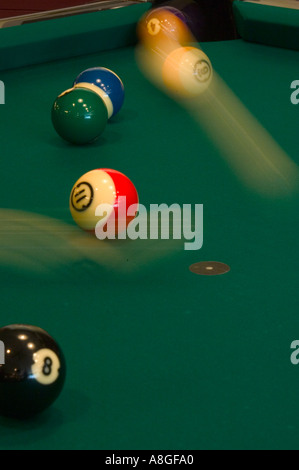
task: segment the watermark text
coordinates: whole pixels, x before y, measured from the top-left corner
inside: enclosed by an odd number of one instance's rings
[[[3,342],[1,340],[0,343],[0,365],[4,365],[5,363],[5,346]]]
[[[4,82],[0,80],[0,105],[4,105],[5,103],[5,86]]]
[[[126,197],[120,197],[118,203],[118,212],[116,216],[112,205],[106,204],[102,204],[97,207],[95,214],[99,219],[95,229],[96,237],[100,240],[111,239],[115,239],[117,234],[117,239],[144,240],[171,240],[185,240],[184,249],[192,251],[199,250],[203,247],[203,204],[197,204],[193,205],[188,204],[184,204],[181,208],[179,204],[173,204],[169,206],[165,204],[151,204],[149,211],[144,205],[138,204],[134,204],[126,208]]]
[[[291,95],[291,103],[294,105],[298,105],[299,103],[299,80],[296,80],[291,83],[291,89],[294,90]]]
[[[296,366],[299,365],[299,341],[297,340],[296,340],[292,342],[290,347],[293,352],[292,353],[290,357],[291,363]]]

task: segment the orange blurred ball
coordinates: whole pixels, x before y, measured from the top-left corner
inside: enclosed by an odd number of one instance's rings
[[[180,45],[186,45],[194,41],[194,39],[189,29],[184,21],[184,14],[177,9],[168,7],[168,8],[160,7],[162,8],[157,8],[151,11],[140,20],[138,27],[138,35],[140,40],[143,45],[151,49],[158,50],[169,50]]]
[[[211,62],[205,53],[201,50],[194,47],[179,47],[168,55],[162,67],[162,78],[164,85],[169,92],[179,98],[192,98],[201,95],[209,88],[213,78],[213,70]]]

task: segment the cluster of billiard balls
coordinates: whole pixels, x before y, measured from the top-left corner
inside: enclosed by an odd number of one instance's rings
[[[196,41],[191,32],[192,19],[177,8],[166,6],[151,10],[139,23],[138,28],[138,34],[140,42],[144,49],[141,58],[141,65],[143,69],[142,61],[148,62],[146,69],[149,74],[155,76],[155,81],[165,91],[178,100],[193,99],[203,95],[210,88],[213,77],[213,72],[212,65],[207,55],[199,48],[193,46]]]
[[[52,120],[55,130],[64,140],[77,145],[84,145],[96,141],[104,131],[108,121],[121,111],[124,101],[125,91],[123,83],[119,76],[113,71],[103,67],[97,67],[84,70],[75,80],[72,88],[62,93],[55,101],[52,108]],[[108,227],[113,217],[114,227],[114,236],[118,234],[120,227],[126,229],[132,218],[124,216],[124,220],[119,221],[119,207],[125,200],[125,207],[123,213],[127,214],[127,209],[134,204],[138,204],[139,198],[135,186],[125,175],[118,171],[110,169],[96,169],[81,176],[75,184],[71,192],[69,204],[72,217],[79,227],[95,235],[97,226],[103,228]],[[113,208],[107,217],[96,216],[96,210],[101,205]]]
[[[47,332],[35,326],[18,324],[0,328],[0,346],[4,348],[4,364],[0,364],[0,415],[11,418],[24,419],[31,418],[49,408],[61,394],[66,378],[66,362],[60,346]],[[124,101],[124,86],[119,77],[113,72],[104,68],[94,68],[83,72],[77,77],[72,88],[61,94],[55,101],[52,111],[52,118],[55,129],[62,138],[74,144],[86,144],[94,141],[101,135],[109,119],[119,113]],[[94,212],[100,203],[109,203],[117,217],[120,196],[126,196],[128,205],[138,203],[138,194],[132,182],[125,175],[115,170],[99,169],[87,173],[78,180],[71,192],[70,207],[73,218],[83,230],[94,233],[97,219]],[[131,219],[126,218],[121,222],[125,228]]]
[[[59,396],[63,388],[66,376],[66,363],[60,347],[48,333],[38,327],[18,324],[0,328],[0,342],[5,348],[5,364],[0,364],[0,415],[18,418],[29,418],[47,409]],[[102,67],[98,67],[82,72],[73,83],[73,87],[59,95],[52,108],[52,122],[57,133],[65,140],[73,144],[82,145],[94,142],[101,136],[109,120],[119,112],[124,102],[124,86],[120,78],[112,71]],[[191,39],[187,30],[183,23],[184,19],[178,11],[158,9],[141,21],[139,33],[144,44],[152,51],[159,50],[170,51],[163,64],[162,77],[168,89],[178,93],[180,97],[195,96],[203,92],[209,87],[212,77],[212,69],[209,59],[201,50],[182,45]],[[97,222],[96,210],[99,204],[107,204],[113,210],[105,219],[105,225],[111,216],[125,229],[135,215],[125,216],[124,220],[119,219],[120,206],[126,197],[126,206],[122,208],[122,213],[127,214],[127,208],[133,205],[138,207],[138,196],[135,186],[127,177],[118,171],[109,169],[96,169],[85,174],[75,184],[70,195],[70,209],[75,222],[87,232],[95,233]],[[117,234],[120,226],[115,226]]]
[[[119,76],[113,71],[103,67],[96,67],[83,71],[75,80],[72,87],[59,95],[55,101],[52,108],[52,123],[57,133],[65,140],[76,145],[83,145],[91,143],[95,141],[101,136],[105,129],[108,121],[118,113],[123,105],[125,92],[123,83]]]

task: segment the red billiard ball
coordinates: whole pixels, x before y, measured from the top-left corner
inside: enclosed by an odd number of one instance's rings
[[[130,179],[119,171],[108,169],[96,169],[85,174],[76,182],[71,192],[70,201],[70,210],[73,218],[77,225],[86,231],[95,234],[98,227],[112,229],[111,233],[116,235],[126,230],[127,226],[136,217],[139,199],[137,191],[134,185]],[[131,215],[128,215],[128,208],[132,209]]]

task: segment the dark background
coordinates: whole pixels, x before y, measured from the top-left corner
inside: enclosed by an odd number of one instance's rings
[[[232,12],[232,0],[154,0],[153,3],[158,6],[163,5],[171,5],[185,11],[190,17],[192,21],[195,35],[198,40],[205,41],[232,39],[236,36]],[[64,8],[72,6],[85,5],[96,2],[93,0],[43,0],[42,2],[39,0],[1,0],[0,13],[0,18],[4,18]]]
[[[94,3],[92,0],[27,0],[1,0],[0,11],[0,16],[3,18],[22,15],[39,12],[63,8],[67,7],[80,5]]]

